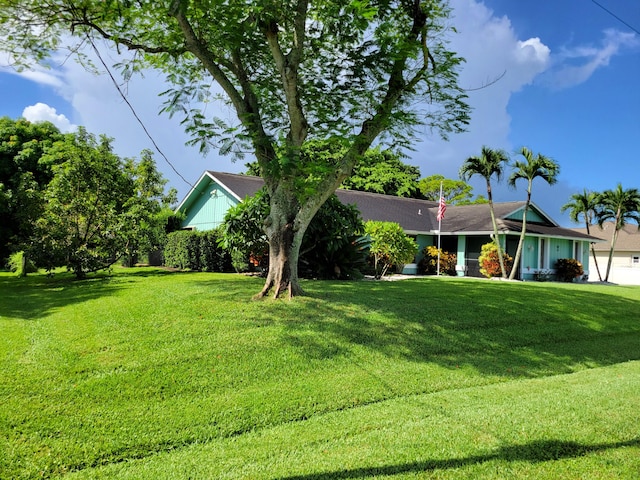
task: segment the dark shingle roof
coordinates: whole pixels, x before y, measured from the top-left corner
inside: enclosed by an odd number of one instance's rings
[[[428,233],[438,229],[437,212],[438,202],[392,196],[352,190],[339,189],[335,192],[342,203],[354,204],[358,207],[364,221],[371,220],[397,222],[408,234]],[[488,203],[462,206],[448,206],[441,227],[442,234],[488,234],[493,232],[490,212]],[[256,193],[264,184],[263,178],[253,176],[209,171],[208,175],[213,177],[233,193],[241,200]],[[527,234],[553,237],[592,240],[593,238],[580,231],[559,227],[543,212],[534,206],[539,213],[549,220],[547,224],[527,222]],[[521,222],[504,218],[524,207],[525,202],[494,203],[494,209],[498,224],[499,231],[503,233],[520,233]]]

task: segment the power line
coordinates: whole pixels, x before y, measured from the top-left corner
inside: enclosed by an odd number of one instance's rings
[[[138,115],[131,103],[128,101],[106,63],[102,57],[92,38],[87,33],[87,38],[101,63],[107,72],[111,80],[121,97],[127,105],[147,136],[150,140],[156,150],[164,159],[174,172],[188,185],[192,188],[195,187],[181,175],[157,144]]]
[[[624,20],[606,8],[595,0],[592,0],[592,2],[609,14],[615,18],[629,28],[640,35],[640,31],[639,31]]]

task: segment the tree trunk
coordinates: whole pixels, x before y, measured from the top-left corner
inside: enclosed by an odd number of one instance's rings
[[[530,204],[531,193],[530,192],[530,186],[529,188],[526,204],[523,212],[522,227],[520,236],[516,252],[511,271],[509,276],[509,280],[513,280],[515,277],[517,271],[521,256],[526,233],[526,229],[527,215]]]
[[[618,221],[617,217],[614,226],[614,230],[612,238],[606,271],[604,281],[608,282],[610,272],[612,264],[613,256],[617,239],[618,233],[618,229],[617,227]]]
[[[273,228],[269,237],[269,268],[265,284],[262,290],[255,298],[262,298],[268,294],[271,289],[273,289],[273,297],[277,298],[286,291],[288,298],[305,294],[299,283],[298,270],[298,265],[300,242],[295,240],[299,237],[294,231],[294,222],[288,222],[281,227],[277,226]]]
[[[298,275],[298,266],[299,254],[303,236],[315,212],[311,215],[307,214],[295,198],[296,198],[282,182],[270,195],[270,213],[265,222],[264,226],[269,242],[269,268],[266,280],[262,290],[254,298],[264,298],[273,288],[273,297],[277,298],[286,292],[289,299],[295,296],[304,294]]]
[[[493,227],[494,231],[494,241],[496,245],[499,262],[501,273],[502,278],[507,278],[504,262],[504,258],[501,247],[498,232],[497,222],[495,216],[493,203],[492,196],[492,192],[491,185],[489,180],[487,180],[487,193],[489,202],[490,212]]]
[[[593,258],[595,267],[598,275],[599,281],[602,281],[602,277],[600,272],[595,250],[593,242],[592,244],[591,242],[590,247]],[[589,236],[590,234],[590,223],[588,219],[587,218],[585,222],[586,226],[586,231]]]

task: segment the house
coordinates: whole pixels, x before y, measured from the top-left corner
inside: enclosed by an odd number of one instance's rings
[[[637,224],[626,224],[619,232],[615,247],[610,274],[608,280],[613,283],[631,285],[640,285],[640,232]],[[603,280],[605,276],[614,228],[614,222],[605,222],[602,228],[596,225],[590,227],[591,235],[601,238],[602,242],[594,243],[594,249],[599,269]],[[591,280],[598,280],[594,265]],[[574,229],[581,233],[586,233],[586,228]]]
[[[517,277],[524,280],[533,280],[540,272],[553,273],[556,260],[562,258],[574,258],[582,263],[586,274],[588,273],[590,243],[601,240],[581,232],[561,227],[535,204],[531,204],[527,217],[527,230]],[[259,190],[263,185],[263,180],[258,177],[210,171],[206,171],[176,209],[185,216],[182,226],[186,229],[206,230],[215,228],[222,223],[228,209]],[[400,224],[407,234],[415,238],[421,250],[426,246],[438,244],[437,202],[340,189],[335,193],[344,204],[356,204],[364,220],[392,221]],[[491,241],[493,230],[488,204],[462,206],[449,206],[440,227],[440,244],[442,249],[457,255],[456,270],[459,276],[480,276],[478,261],[482,245]],[[525,202],[494,203],[501,245],[514,257],[519,239]],[[405,273],[415,273],[415,265],[410,265]]]

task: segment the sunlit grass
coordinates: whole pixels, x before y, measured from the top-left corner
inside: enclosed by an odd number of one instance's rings
[[[361,478],[375,473],[427,477],[442,460],[458,466],[445,469],[449,476],[460,469],[491,477],[490,470],[477,470],[479,463],[511,468],[515,463],[542,465],[550,458],[509,460],[507,448],[523,448],[568,450],[556,463],[571,464],[572,459],[622,455],[621,473],[637,467],[624,452],[638,453],[638,433],[631,428],[593,427],[593,434],[568,436],[569,426],[553,423],[557,417],[574,415],[573,430],[591,429],[585,419],[606,413],[621,425],[639,425],[637,412],[638,363],[640,356],[639,287],[492,282],[450,278],[383,282],[304,282],[310,296],[292,301],[251,301],[251,296],[261,288],[261,279],[219,274],[173,274],[140,268],[78,282],[63,275],[22,279],[1,275],[0,326],[0,359],[3,375],[0,392],[0,478],[56,477],[74,471],[86,477],[177,478],[195,462],[202,478]],[[423,439],[419,451],[394,444],[414,437],[413,428],[449,438],[449,448],[442,451]],[[317,443],[342,452],[342,424],[357,430],[345,457],[322,454]],[[456,405],[468,418],[461,423],[446,411],[442,416],[425,415],[425,404]],[[457,428],[479,429],[490,415],[486,443],[463,440]],[[515,434],[524,417],[535,408],[528,429],[548,423],[548,428],[520,438]],[[616,392],[616,402],[606,404],[605,389]],[[252,440],[268,442],[262,451],[251,449]],[[356,433],[370,430],[364,419],[371,423],[372,439]],[[574,477],[590,465],[578,462]],[[226,460],[214,461],[220,448]],[[552,404],[543,408],[546,391]],[[573,381],[580,393],[566,386]]]

